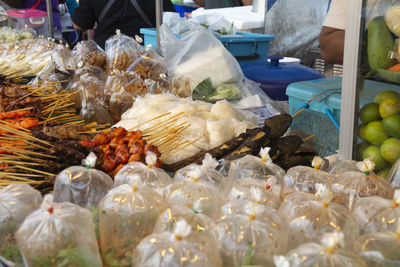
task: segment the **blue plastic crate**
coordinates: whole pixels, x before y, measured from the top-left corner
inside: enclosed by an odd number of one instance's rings
[[[330,112],[336,121],[340,124],[341,100],[341,94],[334,93],[324,100],[322,100],[335,90],[334,89],[341,91],[342,83],[342,78],[333,78],[293,83],[288,86],[286,93],[289,97],[289,111],[291,115],[295,114],[306,103],[315,96],[325,91],[330,90],[317,98],[309,104],[309,107],[294,118],[291,128],[293,130],[299,130],[309,136],[316,134],[318,135],[310,140],[316,151],[321,156],[335,155],[339,145],[339,132],[332,121],[327,115],[326,110]],[[363,90],[360,95],[360,108],[368,103],[372,102],[377,93],[384,90],[392,90],[400,92],[400,87],[396,85],[368,80],[365,80],[365,86],[366,90]]]
[[[275,37],[272,35],[268,35],[253,33],[242,32],[238,32],[234,37],[233,35],[227,36],[223,36],[218,38],[223,44],[226,48],[238,61],[240,65],[259,62],[265,62],[268,54],[270,43]],[[144,44],[146,45],[150,44],[153,46],[157,46],[156,35],[156,28],[141,28],[140,33],[144,35]]]
[[[185,13],[190,13],[200,7],[198,6],[194,6],[179,4],[174,4],[175,9],[180,15],[180,17],[185,17]]]

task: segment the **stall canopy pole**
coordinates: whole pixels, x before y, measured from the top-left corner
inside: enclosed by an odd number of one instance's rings
[[[341,113],[340,120],[339,151],[340,159],[349,160],[353,158],[354,148],[354,141],[357,137],[356,130],[357,128],[355,124],[358,123],[357,118],[359,107],[359,92],[362,85],[358,70],[359,70],[360,60],[359,52],[361,44],[360,41],[362,32],[361,15],[363,0],[359,0],[355,1],[348,1],[348,6],[345,43],[344,56],[342,88]]]
[[[160,27],[162,23],[163,17],[163,1],[161,0],[155,0],[156,2],[156,23],[157,41],[157,47],[160,48],[161,48],[160,41]]]
[[[54,32],[53,13],[51,0],[46,0],[47,13],[48,15],[49,29],[50,37],[53,38],[54,38]]]

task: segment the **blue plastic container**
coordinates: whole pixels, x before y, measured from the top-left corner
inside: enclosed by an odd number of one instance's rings
[[[174,4],[174,6],[176,10],[180,15],[180,17],[185,17],[185,13],[190,13],[200,7],[196,5],[190,5],[178,4]]]
[[[331,113],[335,120],[340,124],[341,100],[341,93],[342,79],[337,77],[336,78],[322,79],[318,80],[293,83],[289,85],[286,92],[289,97],[289,111],[292,116],[307,103],[311,99],[321,93],[324,93],[312,101],[305,110],[298,115],[294,117],[291,128],[293,130],[297,130],[304,133],[305,136],[318,135],[310,140],[318,155],[325,156],[336,154],[339,144],[339,132],[331,119],[328,117],[327,110]],[[360,95],[360,108],[366,104],[372,102],[377,93],[384,90],[393,90],[400,93],[400,87],[396,85],[368,80],[365,80],[365,88]]]
[[[254,33],[238,32],[236,35],[224,36],[218,38],[223,44],[226,48],[238,61],[240,65],[259,62],[265,62],[269,50],[270,42],[274,39],[274,35],[267,35]],[[156,28],[141,28],[140,33],[144,35],[144,44],[146,45],[150,44],[153,46],[157,46],[156,35]]]
[[[311,68],[299,64],[289,63],[280,63],[279,60],[284,58],[279,56],[267,57],[272,61],[268,62],[264,61],[263,63],[254,63],[242,66],[243,74],[249,79],[261,84],[261,87],[268,96],[274,100],[281,101],[287,101],[286,89],[288,85],[294,82],[319,79],[324,78],[324,77],[321,73]]]

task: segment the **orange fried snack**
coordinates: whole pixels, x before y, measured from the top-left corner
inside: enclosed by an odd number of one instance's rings
[[[22,128],[29,129],[34,127],[38,125],[39,124],[39,120],[35,118],[27,117],[23,118],[7,119],[4,119],[4,122],[5,121],[12,124]],[[7,131],[3,130],[0,129],[0,135],[8,133]]]
[[[16,111],[4,112],[0,112],[0,120],[6,119],[10,119],[19,118],[28,115],[30,115],[30,112],[26,110],[18,110]]]

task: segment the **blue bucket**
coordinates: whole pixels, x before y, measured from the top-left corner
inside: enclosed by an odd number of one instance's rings
[[[174,4],[174,6],[176,10],[180,15],[180,17],[185,17],[185,13],[190,13],[198,8],[198,6],[190,6],[178,4]]]

